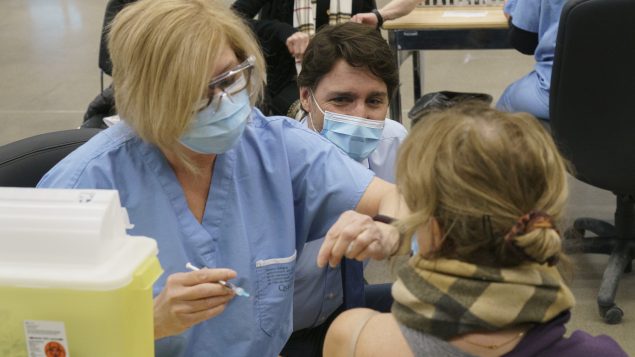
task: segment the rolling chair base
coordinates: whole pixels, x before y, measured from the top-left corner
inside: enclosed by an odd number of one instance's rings
[[[623,273],[628,273],[632,271],[632,261],[635,256],[635,233],[633,229],[635,225],[635,205],[631,197],[618,196],[618,203],[616,213],[616,225],[614,226],[604,221],[591,218],[582,218],[576,219],[572,227],[565,234],[565,250],[572,252],[610,254],[608,263],[603,275],[597,299],[599,314],[607,324],[616,324],[620,323],[624,314],[623,310],[615,304],[615,298],[620,279]],[[594,233],[598,237],[584,237],[586,230]]]

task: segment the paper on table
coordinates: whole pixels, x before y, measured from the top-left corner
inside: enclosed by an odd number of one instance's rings
[[[455,17],[468,18],[485,17],[488,15],[488,11],[444,11],[442,17]]]

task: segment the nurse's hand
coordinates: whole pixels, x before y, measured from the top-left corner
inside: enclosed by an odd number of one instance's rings
[[[154,301],[154,333],[156,339],[179,334],[197,323],[207,320],[223,312],[227,304],[235,295],[232,290],[219,284],[218,280],[229,280],[236,277],[236,272],[229,269],[202,269],[198,271],[173,274],[168,277],[164,288]]]
[[[349,259],[364,260],[370,258],[379,260],[390,256],[398,250],[399,246],[399,234],[396,228],[390,225],[379,222],[375,222],[371,217],[352,211],[347,211],[342,214],[338,220],[331,228],[328,232],[318,254],[317,263],[319,267],[324,267],[328,261],[330,267],[335,267],[341,260],[344,256]]]

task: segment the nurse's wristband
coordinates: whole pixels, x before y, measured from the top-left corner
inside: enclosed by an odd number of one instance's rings
[[[377,20],[377,24],[376,29],[381,29],[384,22],[384,19],[378,9],[373,9],[372,12],[376,16]]]

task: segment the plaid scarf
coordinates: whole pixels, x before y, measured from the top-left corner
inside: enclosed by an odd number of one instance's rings
[[[445,339],[475,331],[493,331],[525,323],[543,323],[552,319],[564,311],[572,308],[576,301],[555,267],[550,267],[545,264],[531,263],[512,268],[500,269],[478,266],[456,260],[438,259],[430,261],[416,254],[398,273],[399,278],[392,288],[392,293],[395,301],[392,307],[392,313],[399,322],[411,328]]]
[[[317,0],[294,0],[294,7],[293,26],[300,31],[306,33],[311,37],[315,34],[316,22],[316,16]],[[352,0],[330,0],[329,13],[329,24],[332,25],[342,23],[349,21],[352,15]]]

